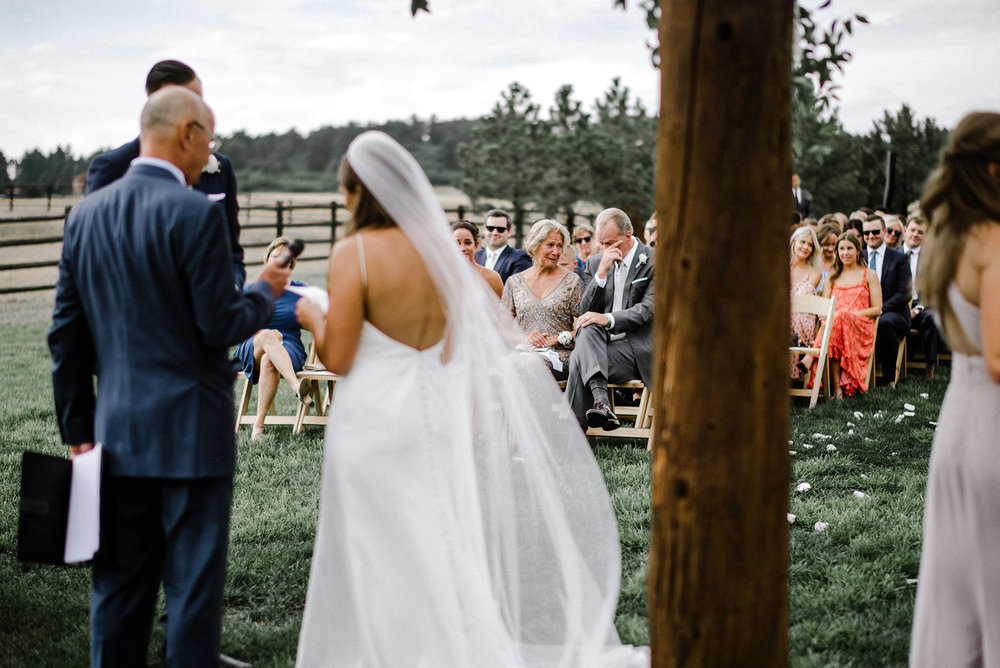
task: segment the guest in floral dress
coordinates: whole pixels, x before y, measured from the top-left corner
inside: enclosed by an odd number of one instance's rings
[[[790,240],[790,295],[816,295],[817,287],[822,277],[819,245],[815,232],[809,227],[798,227],[792,234]],[[807,313],[793,313],[791,315],[791,334],[793,345],[806,345],[812,342],[816,334],[817,320],[815,315]],[[801,377],[808,369],[797,354],[790,354],[790,374],[793,379]]]
[[[568,374],[568,360],[573,347],[574,333],[574,320],[583,290],[582,281],[576,273],[559,266],[559,261],[570,238],[568,230],[561,224],[547,218],[534,223],[525,240],[525,249],[533,262],[533,267],[512,276],[504,285],[502,302],[527,336],[530,344],[540,351],[556,379],[565,379]]]

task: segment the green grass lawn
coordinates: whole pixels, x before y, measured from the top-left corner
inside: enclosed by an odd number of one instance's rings
[[[940,376],[933,381],[909,378],[896,390],[876,390],[861,398],[820,404],[815,410],[793,406],[789,449],[792,457],[790,551],[791,662],[793,666],[870,666],[905,665],[919,559],[920,533],[928,457],[936,419],[947,380]],[[250,443],[247,428],[238,437],[239,461],[235,487],[222,651],[258,666],[288,666],[293,664],[317,518],[323,431],[314,427],[295,437],[288,427],[270,427],[264,440]],[[48,311],[30,310],[0,315],[0,361],[4,370],[0,406],[0,659],[4,666],[82,666],[88,663],[89,571],[20,564],[15,557],[20,455],[26,449],[63,455],[52,404],[49,357],[45,343]],[[622,593],[616,622],[624,642],[648,644],[645,583],[650,531],[650,457],[642,443],[599,442],[595,449],[619,518],[623,557]],[[290,408],[291,394],[282,389],[278,398]],[[150,664],[159,666],[159,657],[151,651]],[[811,485],[808,491],[795,491],[801,482]],[[152,646],[163,636],[157,626]]]

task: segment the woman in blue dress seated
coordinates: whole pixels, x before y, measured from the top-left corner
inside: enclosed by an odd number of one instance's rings
[[[260,330],[237,346],[233,356],[242,364],[242,370],[254,385],[259,383],[257,412],[250,439],[257,440],[263,436],[265,416],[276,394],[281,378],[285,379],[300,401],[308,405],[312,400],[307,392],[308,379],[299,380],[296,375],[305,362],[306,355],[301,336],[301,326],[296,317],[296,305],[301,295],[286,289],[275,302],[273,317],[265,329]],[[273,262],[290,243],[286,237],[276,237],[268,247],[264,263]],[[291,281],[291,286],[304,286],[302,282]],[[295,264],[294,259],[290,264],[291,269]]]

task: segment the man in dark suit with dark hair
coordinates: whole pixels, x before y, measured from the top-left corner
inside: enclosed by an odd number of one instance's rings
[[[584,291],[579,306],[580,315],[574,349],[570,358],[566,392],[567,400],[583,427],[600,427],[607,431],[617,429],[621,423],[611,410],[607,386],[609,382],[623,382],[639,378],[649,388],[652,380],[653,304],[653,251],[634,236],[630,218],[622,211],[611,207],[598,214],[595,223],[597,239],[603,246],[603,252],[587,259]]]
[[[228,240],[231,251],[234,281],[238,289],[246,279],[243,250],[239,240],[240,232],[238,217],[237,184],[231,162],[228,157],[220,153],[213,152],[206,164],[195,188],[206,194],[210,200],[220,203],[224,209]],[[90,194],[122,177],[131,163],[140,154],[139,137],[132,141],[94,158],[88,171],[86,182],[86,194]],[[202,83],[193,70],[185,64],[174,60],[164,60],[155,64],[148,74],[145,85],[148,96],[168,85],[184,86],[202,97],[203,93]]]
[[[511,233],[511,216],[506,212],[499,209],[494,209],[487,212],[484,220],[485,234],[485,247],[475,252],[474,259],[477,264],[492,269],[500,274],[502,280],[505,284],[510,276],[532,267],[532,261],[524,250],[513,248],[508,245],[508,240]]]
[[[912,281],[908,259],[900,252],[890,248],[884,242],[885,221],[879,214],[870,214],[863,223],[863,237],[867,247],[867,265],[879,278],[883,296],[882,309],[876,334],[875,359],[881,371],[883,384],[894,384],[896,359],[900,340],[908,334],[911,324],[910,302]]]
[[[214,118],[199,96],[183,87],[169,86],[150,95],[141,115],[141,155],[121,179],[78,203],[67,218],[52,326],[48,338],[53,364],[53,389],[61,435],[75,456],[101,443],[104,454],[101,512],[101,547],[93,565],[91,610],[92,666],[145,666],[158,588],[162,581],[169,615],[165,645],[167,666],[218,666],[234,457],[232,373],[228,349],[269,322],[275,297],[286,286],[290,270],[267,264],[257,282],[235,292],[222,209],[186,186],[196,183],[211,151]],[[92,376],[96,371],[99,391],[95,398]]]

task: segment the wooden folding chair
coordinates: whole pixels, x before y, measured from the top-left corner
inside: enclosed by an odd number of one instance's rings
[[[313,400],[311,405],[300,404],[293,427],[293,433],[300,433],[306,425],[312,425],[325,426],[327,422],[327,411],[331,403],[334,386],[339,375],[325,369],[317,357],[314,344],[310,343],[307,360],[301,371],[297,373],[297,378],[310,380],[308,392]],[[316,410],[315,416],[309,414],[314,406]]]
[[[875,377],[875,348],[877,340],[878,324],[880,317],[876,317],[873,324],[875,333],[868,361],[866,384],[867,389],[871,389],[873,381]]]
[[[254,425],[256,411],[250,412],[251,397],[254,386],[246,375],[242,375],[242,385],[237,406],[237,413],[235,423],[235,432],[239,432],[241,425]],[[264,425],[296,425],[298,415],[302,407],[300,402],[296,401],[299,406],[295,414],[277,414],[275,407],[275,403],[273,400],[264,419]]]
[[[612,410],[618,418],[626,417],[634,419],[634,426],[624,426],[612,431],[606,431],[600,428],[588,428],[586,432],[587,436],[599,436],[617,438],[647,438],[647,448],[651,447],[652,433],[652,421],[653,413],[652,408],[651,393],[640,380],[633,380],[623,383],[609,383],[608,392]],[[637,406],[624,405],[616,406],[614,402],[614,389],[622,389],[634,391],[641,388],[642,392]]]
[[[791,313],[804,313],[811,314],[824,318],[819,347],[810,345],[790,346],[788,352],[798,355],[813,355],[816,360],[816,369],[811,389],[808,385],[809,379],[808,375],[804,378],[802,387],[790,386],[790,396],[810,397],[809,408],[816,406],[821,386],[825,397],[830,397],[829,357],[829,342],[836,301],[836,297],[827,298],[810,295],[791,295]]]

